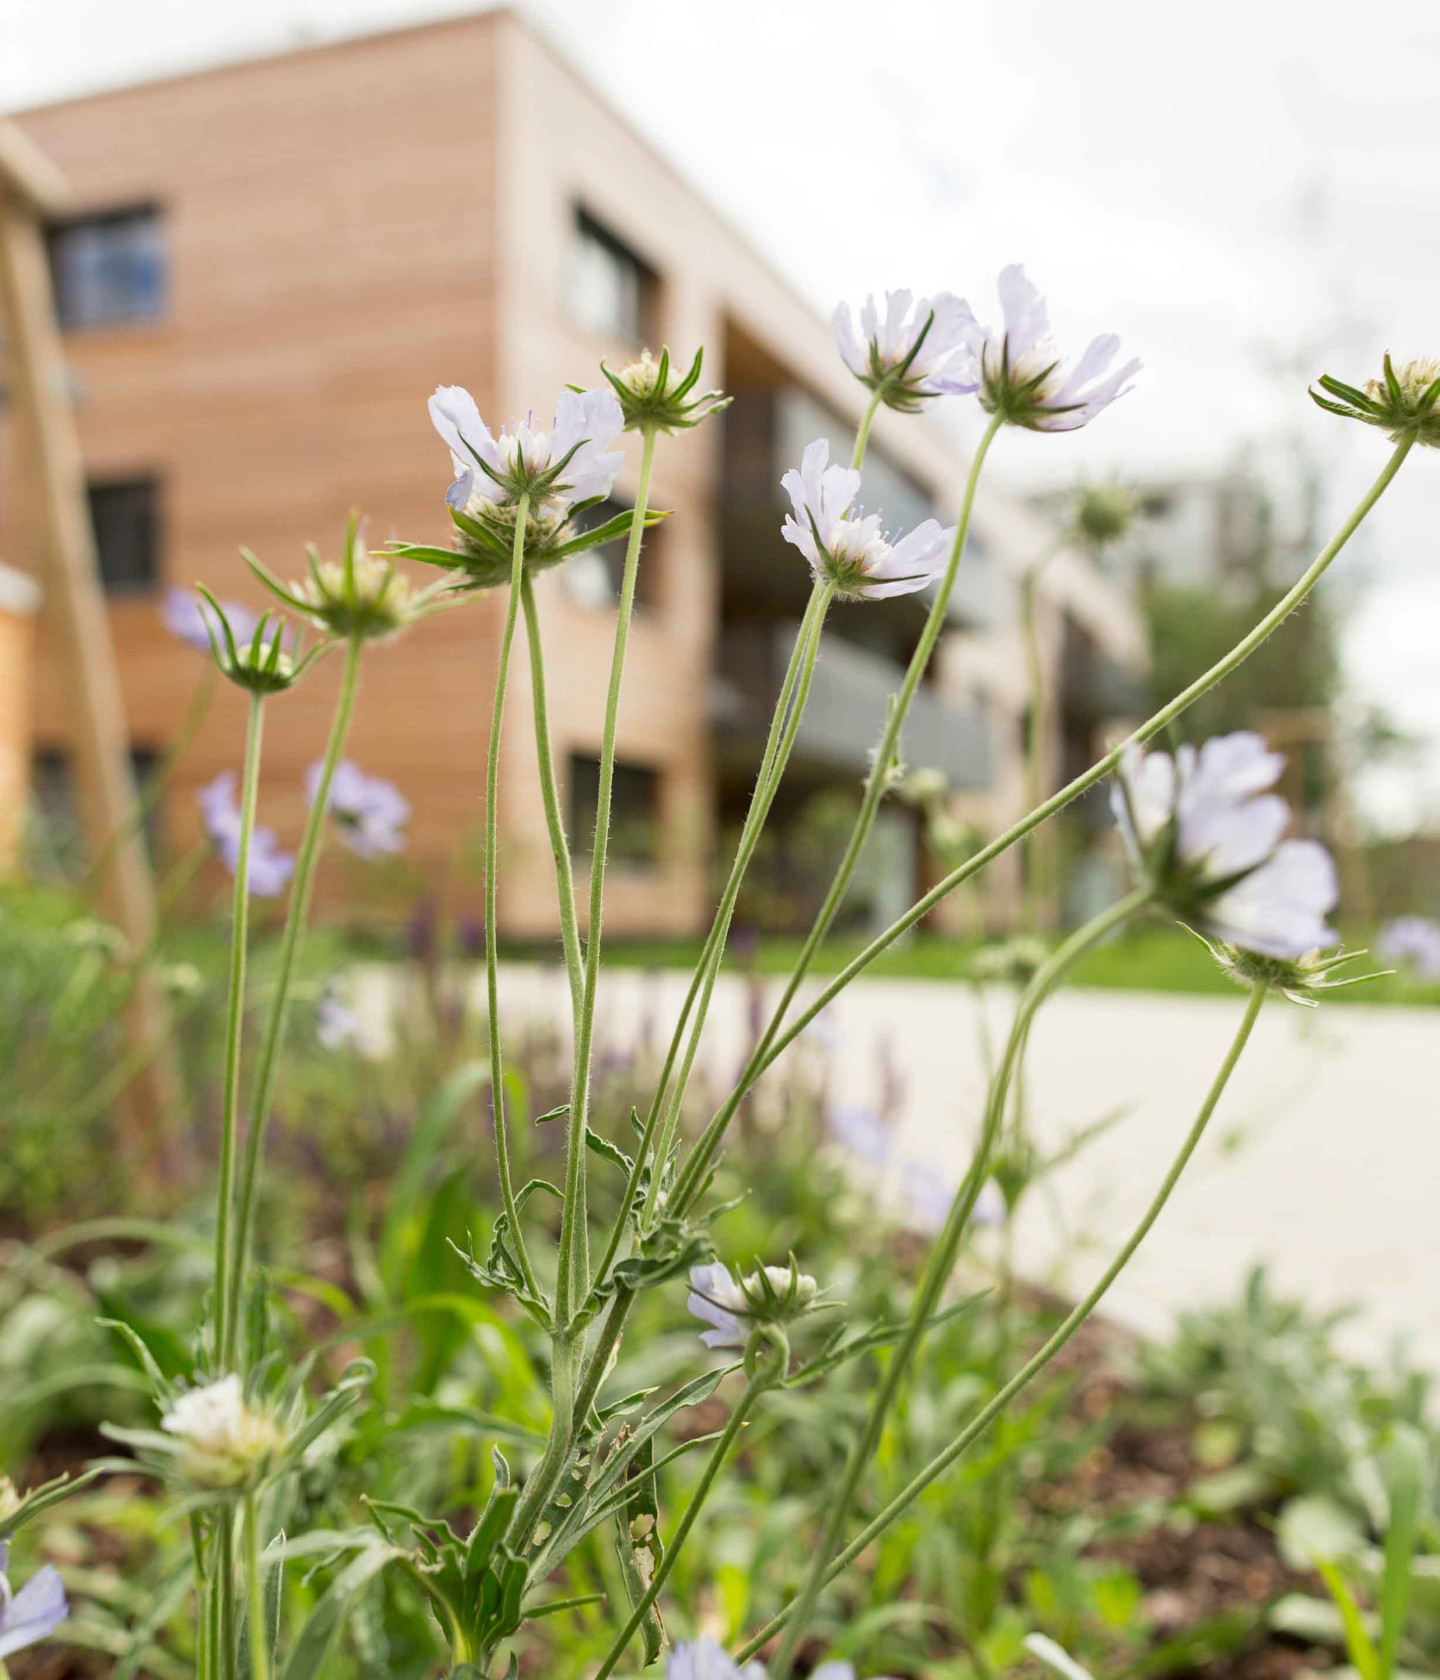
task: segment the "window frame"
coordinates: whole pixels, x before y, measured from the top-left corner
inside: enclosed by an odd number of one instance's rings
[[[164,206],[154,199],[95,208],[50,220],[45,227],[46,252],[57,321],[63,333],[88,333],[140,329],[162,323],[169,317],[171,306],[171,269],[167,218]],[[150,307],[138,308],[131,306],[100,314],[84,315],[71,305],[72,290],[65,280],[63,249],[67,237],[110,225],[120,225],[144,221],[153,228],[153,302]]]

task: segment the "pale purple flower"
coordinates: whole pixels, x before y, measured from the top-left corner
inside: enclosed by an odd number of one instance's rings
[[[868,1164],[880,1166],[888,1159],[892,1144],[891,1134],[881,1116],[871,1107],[857,1103],[843,1103],[828,1106],[825,1115],[827,1128],[836,1141],[850,1153]]]
[[[741,1320],[751,1308],[739,1284],[722,1262],[692,1267],[689,1274],[691,1290],[685,1306],[690,1313],[714,1327],[700,1335],[702,1342],[709,1348],[739,1348],[747,1344],[748,1332]]]
[[[488,510],[519,495],[535,481],[536,513],[563,516],[571,507],[607,497],[623,463],[623,454],[612,449],[624,430],[624,415],[612,391],[561,392],[550,431],[534,431],[528,419],[493,437],[469,392],[458,386],[439,387],[429,401],[429,413],[436,430],[451,450],[456,476],[446,499],[456,511]]]
[[[350,761],[340,761],[331,780],[328,803],[341,843],[361,858],[372,860],[401,853],[406,845],[404,826],[411,816],[411,806],[394,784],[381,778],[368,776]],[[315,762],[306,771],[307,799],[313,804],[323,772],[323,763]]]
[[[235,772],[226,770],[196,794],[206,830],[220,858],[233,876],[238,866],[241,814],[236,795],[237,779]],[[281,893],[293,873],[294,858],[282,850],[273,831],[256,825],[252,830],[248,857],[247,884],[250,894],[260,897],[270,897]]]
[[[696,1640],[677,1644],[667,1660],[666,1680],[766,1680],[766,1667],[756,1659],[740,1667],[711,1637],[704,1636]],[[811,1680],[855,1680],[855,1670],[848,1661],[833,1659],[822,1663],[811,1671]]]
[[[821,438],[805,448],[800,471],[790,470],[781,479],[795,512],[782,524],[782,536],[801,551],[817,575],[835,583],[842,598],[864,599],[889,597],[918,591],[943,574],[956,533],[932,519],[924,521],[905,537],[892,541],[883,536],[879,515],[865,515],[862,509],[851,509],[862,482],[860,472],[837,464],[828,466],[829,444]]]
[[[316,1006],[316,1040],[327,1051],[337,1051],[352,1046],[356,1040],[358,1022],[355,1010],[333,990],[327,988]]]
[[[1068,373],[1049,335],[1048,313],[1043,297],[1018,264],[1004,268],[997,283],[1005,322],[1001,329],[977,328],[974,347],[979,363],[982,407],[1028,429],[1052,432],[1078,429],[1131,388],[1129,382],[1142,364],[1134,358],[1116,371],[1106,372],[1119,350],[1120,340],[1115,334],[1097,336]]]
[[[764,1664],[754,1661],[740,1667],[713,1638],[705,1637],[676,1645],[667,1659],[666,1680],[765,1680]]]
[[[1112,793],[1112,806],[1132,860],[1176,913],[1213,938],[1263,956],[1291,961],[1338,942],[1325,919],[1338,900],[1338,881],[1331,856],[1317,842],[1280,839],[1291,817],[1284,799],[1270,791],[1286,762],[1253,733],[1240,732],[1208,740],[1200,750],[1182,745],[1174,757],[1133,747],[1126,751]]]
[[[960,1187],[961,1180],[937,1168],[934,1162],[913,1160],[906,1163],[902,1171],[902,1185],[910,1215],[919,1229],[933,1234],[941,1230],[948,1217]],[[981,1187],[970,1216],[970,1224],[982,1227],[1001,1227],[1008,1216],[1003,1193],[993,1179],[988,1179]]]
[[[195,650],[208,655],[213,651],[206,624],[213,624],[217,642],[224,648],[223,633],[200,597],[184,589],[172,588],[166,592],[162,613],[165,626],[170,633]],[[238,603],[226,601],[221,604],[238,647],[251,641],[258,623],[257,615]]]
[[[1417,979],[1426,982],[1440,981],[1440,923],[1418,916],[1406,916],[1392,920],[1381,929],[1378,942],[1379,953],[1385,961],[1410,970]]]
[[[18,1592],[12,1590],[6,1572],[8,1561],[8,1543],[0,1540],[0,1662],[14,1653],[49,1637],[68,1615],[68,1607],[62,1581],[56,1570],[48,1564],[37,1571]]]
[[[979,329],[968,304],[949,293],[914,299],[908,289],[885,293],[883,315],[872,294],[859,311],[860,330],[857,336],[849,304],[841,301],[834,312],[833,325],[838,349],[848,368],[870,389],[880,391],[886,403],[904,412],[914,412],[924,397],[974,392],[979,383],[971,349]]]

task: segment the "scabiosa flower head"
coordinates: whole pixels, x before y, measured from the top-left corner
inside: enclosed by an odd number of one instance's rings
[[[858,336],[848,302],[838,304],[832,322],[840,355],[855,376],[888,406],[906,414],[919,411],[925,399],[947,394],[967,394],[976,390],[978,382],[972,351],[977,325],[967,302],[948,293],[914,299],[908,289],[885,293],[883,316],[872,294],[860,309]]]
[[[238,627],[227,609],[202,585],[198,588],[208,610],[200,615],[215,662],[227,679],[249,692],[263,696],[278,693],[294,685],[325,652],[323,645],[304,653],[301,635],[296,635],[288,652],[284,647],[284,622],[266,613],[257,618],[246,612]]]
[[[394,554],[371,555],[365,545],[359,514],[352,514],[347,526],[340,561],[324,561],[313,544],[307,546],[308,577],[291,586],[282,583],[247,550],[241,552],[250,568],[271,593],[329,635],[339,639],[386,640],[431,609],[435,591],[413,593],[409,579],[395,571]]]
[[[693,1267],[689,1273],[690,1291],[686,1310],[714,1327],[700,1336],[705,1345],[712,1348],[745,1347],[754,1324],[783,1324],[813,1311],[818,1291],[815,1278],[799,1271],[793,1257],[787,1267],[764,1266],[738,1281],[722,1262]]]
[[[1136,518],[1138,507],[1136,495],[1129,486],[1114,482],[1083,486],[1076,496],[1074,512],[1074,528],[1085,539],[1098,547],[1122,537],[1127,533]]]
[[[835,584],[840,598],[861,600],[906,594],[921,590],[944,572],[956,532],[930,518],[904,537],[891,542],[882,534],[879,517],[851,507],[860,488],[861,473],[839,465],[828,465],[829,443],[821,438],[806,447],[799,472],[792,469],[781,478],[795,511],[783,523],[782,536],[801,551],[817,576]]]
[[[832,1137],[848,1152],[870,1165],[882,1166],[888,1158],[893,1142],[889,1129],[882,1118],[873,1108],[857,1103],[828,1105],[825,1112],[826,1126]]]
[[[1381,929],[1378,944],[1380,955],[1384,960],[1410,972],[1416,980],[1428,983],[1440,980],[1440,923],[1418,916],[1406,916],[1392,920]]]
[[[742,1667],[736,1664],[724,1649],[711,1638],[707,1636],[696,1640],[675,1645],[667,1660],[666,1680],[765,1680],[765,1669],[762,1663],[753,1660]]]
[[[350,761],[341,761],[336,767],[330,786],[328,804],[341,843],[360,857],[371,861],[403,852],[406,844],[405,826],[411,816],[411,806],[394,784],[381,778],[368,776]],[[313,804],[323,772],[323,762],[315,762],[306,771],[307,798]]]
[[[180,1466],[185,1478],[197,1487],[218,1490],[254,1485],[284,1445],[285,1434],[273,1417],[247,1403],[239,1375],[234,1374],[178,1395],[161,1418],[161,1430],[176,1437],[183,1449]]]
[[[315,1023],[316,1039],[323,1049],[334,1052],[349,1047],[356,1042],[358,1022],[354,1009],[332,988],[326,988],[317,1005]]]
[[[698,350],[683,377],[671,364],[669,348],[664,347],[657,362],[646,348],[637,359],[615,374],[601,361],[601,370],[611,386],[620,405],[626,429],[650,429],[670,434],[699,424],[705,418],[729,405],[731,399],[717,390],[691,396],[700,374],[704,350]]]
[[[1231,944],[1210,941],[1197,934],[1227,976],[1248,990],[1260,985],[1279,992],[1291,1001],[1312,1008],[1317,1006],[1323,992],[1380,978],[1378,973],[1337,977],[1338,971],[1366,954],[1362,951],[1312,949],[1295,958],[1282,958],[1262,954]]]
[[[197,797],[206,830],[221,860],[233,876],[238,867],[241,824],[241,813],[236,794],[237,778],[233,771],[223,771],[200,791]],[[257,826],[252,829],[248,858],[247,885],[250,893],[259,897],[273,897],[283,890],[293,871],[294,858],[282,850],[273,831]]]
[[[212,625],[206,605],[189,592],[178,587],[167,590],[162,611],[165,627],[174,636],[197,652],[210,653],[213,646]],[[249,640],[253,636],[257,623],[256,615],[239,603],[227,601],[218,604],[229,623],[237,642]]]
[[[1211,739],[1199,750],[1183,745],[1174,757],[1133,747],[1126,752],[1112,790],[1112,806],[1131,859],[1162,901],[1180,918],[1210,938],[1257,955],[1289,960],[1336,945],[1336,936],[1324,920],[1338,900],[1337,876],[1330,855],[1316,842],[1280,839],[1291,818],[1286,801],[1270,791],[1286,762],[1253,733],[1241,732]]]
[[[1440,358],[1423,357],[1411,359],[1397,372],[1388,352],[1383,360],[1383,378],[1367,380],[1363,392],[1326,374],[1317,380],[1319,387],[1329,395],[1323,397],[1312,387],[1310,394],[1317,404],[1328,411],[1381,428],[1397,444],[1407,439],[1432,447],[1440,447]]]
[[[613,447],[625,428],[625,416],[613,391],[564,391],[560,394],[551,431],[539,432],[527,421],[493,437],[470,394],[461,387],[439,387],[429,402],[430,419],[450,450],[456,475],[446,497],[456,535],[456,549],[397,543],[388,552],[443,567],[459,576],[458,587],[471,590],[504,584],[511,576],[519,499],[528,496],[523,565],[532,573],[554,565],[573,555],[628,534],[634,518],[633,509],[583,530],[576,517],[608,497],[624,459]],[[664,516],[647,514],[647,525]]]
[[[1120,346],[1117,335],[1095,337],[1072,370],[1066,371],[1049,335],[1048,315],[1045,301],[1019,264],[1004,268],[997,283],[1005,321],[1002,330],[978,329],[975,343],[980,369],[980,402],[987,412],[1001,416],[1005,422],[1033,430],[1052,432],[1078,429],[1131,388],[1129,382],[1142,364],[1135,358],[1115,372],[1106,373]]]
[[[53,1567],[46,1565],[34,1574],[17,1593],[11,1588],[6,1571],[8,1564],[8,1542],[0,1541],[0,1662],[14,1653],[49,1637],[68,1615],[68,1607],[61,1578]]]

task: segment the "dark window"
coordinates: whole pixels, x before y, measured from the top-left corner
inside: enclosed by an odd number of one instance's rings
[[[71,754],[65,749],[50,748],[38,750],[32,762],[30,854],[29,865],[45,878],[74,881],[82,877],[87,864],[86,845],[80,820]],[[161,803],[150,781],[161,767],[162,753],[150,746],[131,746],[130,759],[147,848],[152,862],[158,858],[161,838]]]
[[[141,207],[80,217],[51,224],[48,237],[57,311],[62,328],[81,328],[157,318],[164,313],[166,302],[166,268],[163,225],[157,208]]]
[[[614,607],[621,596],[628,534],[586,551],[570,560],[565,569],[567,585],[573,598],[585,607]],[[663,546],[660,540],[663,524],[646,531],[637,573],[635,601],[638,608],[654,608],[660,604]],[[628,511],[632,505],[611,497],[578,515],[577,522],[582,529],[591,530]]]
[[[144,478],[91,484],[89,488],[89,505],[97,543],[102,582],[107,593],[116,594],[146,593],[156,588],[159,580],[159,492],[156,480]]]
[[[576,207],[570,245],[567,282],[568,302],[577,324],[594,337],[641,346],[656,283],[656,275],[641,258],[584,210]]]
[[[612,860],[637,864],[654,864],[659,857],[659,772],[650,767],[617,761],[614,766],[609,854]],[[572,853],[579,859],[591,854],[598,804],[600,762],[596,756],[572,752],[569,759],[569,824]]]

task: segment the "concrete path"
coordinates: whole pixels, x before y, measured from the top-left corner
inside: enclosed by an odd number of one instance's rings
[[[1164,1332],[1180,1308],[1235,1300],[1250,1266],[1264,1260],[1276,1286],[1318,1307],[1357,1302],[1365,1314],[1349,1334],[1355,1352],[1378,1357],[1401,1335],[1417,1360],[1440,1373],[1440,1010],[1344,1005],[1311,1011],[1278,1000],[1268,1003],[1207,1138],[1144,1247],[1108,1297],[1108,1310],[1141,1330]],[[1048,1144],[1120,1107],[1125,1116],[1028,1202],[1015,1237],[1021,1272],[1076,1293],[1097,1275],[1149,1200],[1187,1129],[1237,1027],[1245,1000],[1238,989],[1233,999],[1072,990],[1055,998],[1036,1019],[1028,1067],[1036,1131]],[[898,1206],[904,1161],[920,1161],[953,1180],[964,1170],[977,1126],[985,1079],[975,1005],[967,987],[918,981],[878,980],[858,982],[823,1019],[823,1037],[835,1062],[834,1089],[857,1104],[879,1100],[887,1056],[903,1085],[886,1193]],[[602,982],[599,1016],[603,1038],[623,1039],[648,1017],[669,1028],[688,977],[613,970]],[[726,977],[717,991],[705,1056],[717,1082],[735,1066],[746,1041],[747,999],[743,983]],[[556,972],[515,966],[504,973],[502,1007],[520,1019],[539,1009],[565,1018],[564,984]],[[993,1010],[997,1037],[1004,1025],[998,995]]]

